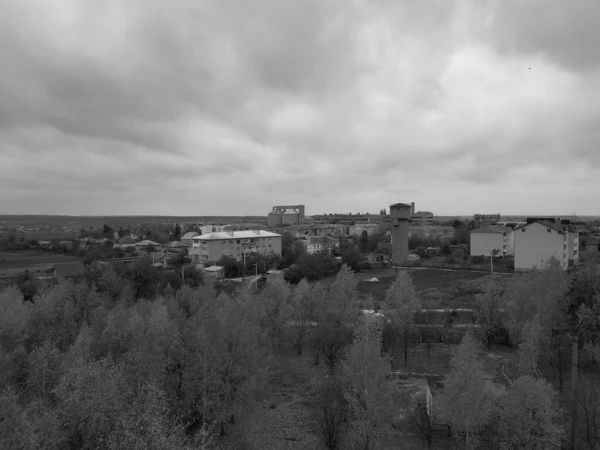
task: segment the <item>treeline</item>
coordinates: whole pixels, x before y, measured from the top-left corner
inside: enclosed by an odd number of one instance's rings
[[[561,424],[556,391],[546,379],[545,363],[555,357],[550,344],[553,332],[560,329],[588,345],[597,344],[600,328],[599,277],[582,271],[570,279],[561,272],[552,270],[515,277],[502,291],[492,282],[478,297],[479,336],[467,334],[454,355],[442,396],[434,399],[434,409],[428,412],[417,409],[407,424],[399,419],[407,400],[390,375],[393,355],[403,354],[405,363],[412,356],[408,338],[415,325],[415,312],[423,307],[408,272],[400,272],[381,305],[382,318],[359,313],[360,296],[353,272],[346,266],[341,268],[330,286],[302,281],[294,288],[282,280],[274,281],[261,290],[239,290],[229,295],[204,286],[159,289],[148,268],[137,267],[123,277],[110,266],[92,265],[84,280],[39,286],[30,302],[17,288],[9,287],[0,294],[0,440],[8,448],[71,448],[132,449],[209,448],[220,443],[241,420],[260,413],[261,404],[282,369],[280,356],[289,345],[299,357],[307,356],[315,374],[306,391],[306,403],[312,412],[311,425],[328,449],[382,448],[391,442],[406,442],[407,427],[430,441],[436,425],[451,425],[453,436],[471,449],[493,439],[502,448],[559,448],[565,434]],[[506,327],[515,350],[510,364],[505,367],[506,389],[499,393],[490,392],[480,357],[483,341],[500,326]],[[600,401],[599,391],[580,385],[580,400],[582,440],[600,438],[591,425],[600,423],[600,411],[593,417],[589,401]]]

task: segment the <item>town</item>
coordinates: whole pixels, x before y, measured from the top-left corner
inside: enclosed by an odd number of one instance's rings
[[[497,214],[475,214],[471,217],[436,217],[432,212],[417,210],[414,202],[389,204],[377,214],[361,213],[306,215],[305,205],[273,206],[266,216],[216,218],[8,216],[0,217],[0,274],[5,343],[3,356],[9,365],[23,344],[60,374],[58,365],[84,336],[74,327],[66,341],[49,341],[27,327],[46,297],[65,315],[70,308],[101,308],[113,327],[119,322],[129,341],[117,354],[109,348],[122,338],[88,335],[98,355],[159,357],[152,348],[171,354],[165,340],[172,333],[188,333],[170,312],[173,307],[216,321],[214,332],[231,322],[237,329],[207,355],[215,365],[224,357],[235,357],[244,377],[215,386],[214,374],[194,374],[212,385],[195,392],[212,400],[177,405],[184,432],[177,442],[201,439],[205,447],[230,448],[249,438],[242,403],[259,394],[262,403],[252,409],[262,420],[250,427],[252,433],[279,449],[292,416],[309,428],[291,430],[300,446],[338,448],[353,434],[343,424],[352,412],[351,404],[341,407],[354,365],[368,357],[381,359],[367,370],[385,370],[369,383],[376,395],[390,395],[389,415],[382,416],[377,408],[368,411],[378,422],[368,438],[387,445],[400,433],[411,442],[411,447],[449,448],[460,442],[478,442],[479,449],[500,438],[523,447],[533,431],[546,434],[547,448],[558,448],[576,433],[590,446],[600,435],[588,436],[599,419],[597,373],[600,356],[599,251],[600,222],[597,218],[504,216]],[[128,361],[129,369],[157,375],[166,395],[183,395],[185,388],[165,385],[208,367],[203,365],[170,374],[178,357],[173,355],[146,366]],[[576,303],[592,314],[578,341],[571,345],[568,320]],[[543,420],[523,417],[523,412],[493,409],[541,401],[549,402]],[[38,396],[64,385],[56,377],[34,381],[32,371],[22,374]],[[135,330],[124,314],[127,309],[149,325],[164,307],[168,313],[156,330]],[[228,403],[218,399],[224,390],[249,389],[256,384],[274,389],[264,398],[257,390],[233,397]],[[214,354],[221,345],[248,333],[256,333],[256,342]],[[515,435],[509,424],[514,420],[534,420],[524,435]],[[148,333],[150,348],[131,340],[137,333]],[[322,385],[314,385],[313,371],[329,374]],[[4,385],[22,375],[13,371],[5,373]],[[311,418],[313,413],[333,415],[325,423]],[[94,325],[96,320],[86,314],[75,320]],[[590,294],[571,294],[576,283]],[[297,402],[305,395],[311,407],[303,408]],[[261,425],[274,422],[278,429],[260,430]],[[84,402],[74,390],[69,401]],[[561,428],[560,417],[575,428]],[[461,402],[475,402],[469,412]],[[66,326],[60,320],[44,327]],[[212,302],[226,302],[214,311]],[[577,363],[577,376],[568,369]],[[470,388],[470,397],[458,393]],[[582,278],[590,270],[597,275]],[[257,329],[247,329],[256,320]]]

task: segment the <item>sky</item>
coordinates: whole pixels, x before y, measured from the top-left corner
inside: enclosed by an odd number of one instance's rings
[[[593,0],[251,0],[52,0],[0,0],[0,214],[141,215],[265,215],[276,205],[305,204],[307,214],[377,212],[396,202],[415,202],[416,208],[440,215],[501,214],[598,215],[600,152],[600,26],[600,2]]]

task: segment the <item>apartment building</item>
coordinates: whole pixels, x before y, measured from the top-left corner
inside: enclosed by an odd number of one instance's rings
[[[305,236],[300,239],[300,241],[308,254],[327,253],[331,253],[339,244],[338,240],[328,236]]]
[[[194,261],[218,261],[223,255],[240,260],[244,254],[255,253],[259,253],[266,256],[273,254],[279,256],[282,254],[282,235],[261,230],[247,230],[245,231],[229,231],[213,232],[193,237],[189,253]]]
[[[577,231],[572,231],[567,227],[543,220],[539,220],[514,229],[515,255],[515,271],[526,271],[536,269],[542,270],[551,258],[555,258],[563,270],[573,267],[578,263],[579,257],[579,237]]]
[[[490,256],[494,250],[499,250],[498,256],[505,256],[514,255],[515,248],[514,241],[514,231],[510,228],[498,225],[490,225],[475,229],[470,232],[470,252],[471,256]]]
[[[231,225],[215,225],[207,224],[199,227],[202,235],[211,233],[216,232],[222,232],[227,231],[230,229]]]

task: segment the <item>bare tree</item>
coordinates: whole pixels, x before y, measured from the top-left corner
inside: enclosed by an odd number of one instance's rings
[[[491,346],[491,340],[495,332],[500,328],[502,319],[500,310],[504,304],[497,285],[492,280],[484,287],[484,292],[475,296],[476,308],[476,318],[481,327],[483,336],[486,340],[489,349]]]
[[[407,365],[408,349],[408,342],[413,326],[415,312],[421,309],[421,302],[417,296],[415,287],[409,274],[405,271],[401,271],[397,276],[395,281],[391,284],[386,293],[386,301],[388,308],[390,308],[390,316],[397,334],[401,337],[404,344],[404,358],[405,366]]]
[[[313,418],[318,428],[319,433],[324,443],[329,450],[335,450],[339,449],[342,441],[343,432],[345,431],[345,424],[348,412],[348,403],[345,396],[345,392],[342,381],[334,377],[325,377],[321,382],[317,390],[316,400],[313,404]]]

